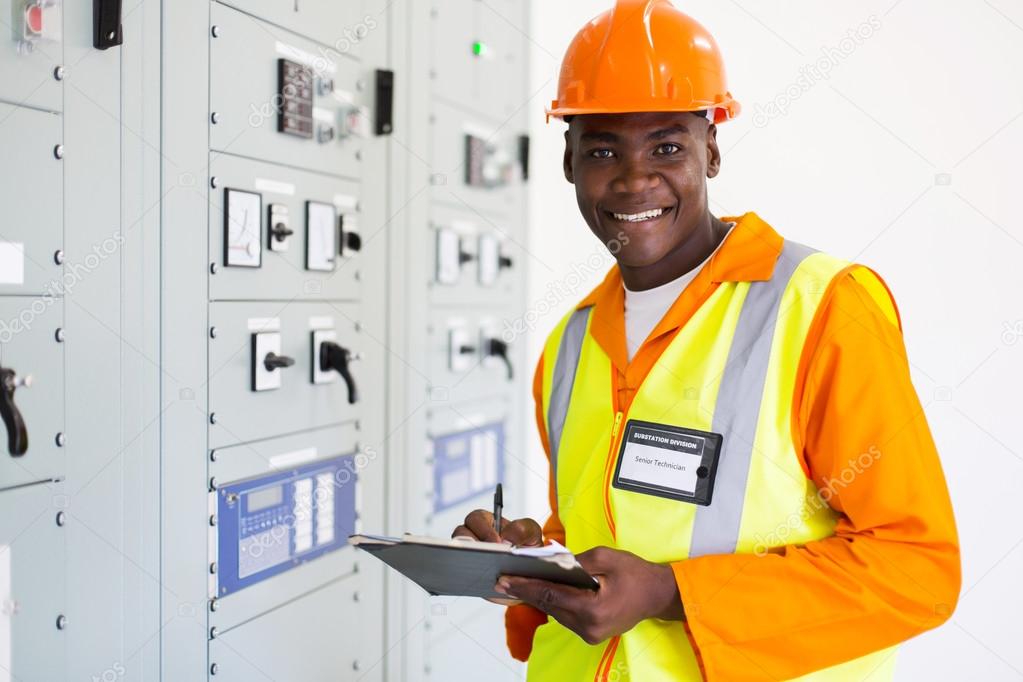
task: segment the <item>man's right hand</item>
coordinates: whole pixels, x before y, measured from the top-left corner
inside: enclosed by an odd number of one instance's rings
[[[473,540],[499,543],[504,542],[519,547],[538,547],[543,545],[542,531],[540,526],[534,519],[526,518],[510,521],[502,516],[501,531],[499,536],[494,527],[494,515],[489,511],[478,509],[469,513],[466,517],[463,524],[457,527],[452,534],[452,538],[464,538],[468,540]],[[491,602],[503,605],[513,605],[521,603],[520,600],[488,598]]]

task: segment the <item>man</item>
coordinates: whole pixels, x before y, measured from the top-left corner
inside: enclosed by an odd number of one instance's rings
[[[895,303],[878,274],[784,239],[754,213],[718,220],[708,210],[706,179],[717,175],[721,162],[715,126],[740,112],[726,87],[721,57],[711,35],[665,0],[622,0],[581,29],[566,53],[557,97],[547,114],[568,120],[564,168],[590,230],[612,250],[618,267],[550,333],[534,381],[538,427],[551,464],[550,517],[542,529],[532,520],[505,521],[499,538],[490,512],[474,510],[453,535],[532,546],[553,539],[565,544],[600,584],[595,592],[515,576],[502,576],[495,589],[511,598],[506,620],[512,655],[529,662],[528,680],[892,680],[895,645],[945,621],[953,611],[961,585],[958,540],[944,477],[909,371]]]

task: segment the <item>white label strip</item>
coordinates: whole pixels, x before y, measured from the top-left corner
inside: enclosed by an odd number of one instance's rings
[[[249,318],[247,321],[247,326],[249,331],[257,332],[268,331],[279,331],[281,327],[280,320],[279,318]]]
[[[256,178],[254,184],[256,190],[288,196],[294,196],[296,189],[294,184],[265,178]]]
[[[310,67],[315,71],[320,72],[335,73],[337,69],[337,65],[325,56],[311,53],[291,45],[276,40],[275,48],[277,53],[289,59],[306,65]]]
[[[309,318],[308,324],[310,329],[314,330],[333,329],[335,328],[334,319],[328,316],[314,316]]]
[[[15,284],[20,285],[24,283],[24,247],[23,243],[8,242],[0,242],[0,284]]]
[[[283,469],[314,460],[318,457],[318,451],[316,447],[311,447],[275,455],[268,459],[271,469]]]
[[[338,194],[334,194],[333,201],[334,205],[340,210],[355,210],[357,202],[357,197],[352,195]]]

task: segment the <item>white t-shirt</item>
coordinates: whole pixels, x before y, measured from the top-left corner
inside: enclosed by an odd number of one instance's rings
[[[676,279],[654,288],[641,291],[633,291],[625,287],[625,323],[628,359],[630,361],[654,328],[664,316],[670,307],[720,247],[720,242],[717,248],[700,264]],[[729,223],[729,232],[725,234],[726,239],[735,223]]]

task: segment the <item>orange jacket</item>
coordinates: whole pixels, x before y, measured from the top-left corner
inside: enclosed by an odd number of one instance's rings
[[[946,621],[957,603],[961,580],[958,538],[944,476],[923,410],[912,385],[899,321],[885,316],[852,271],[837,278],[826,292],[802,353],[793,408],[793,434],[802,446],[803,468],[819,487],[833,490],[829,504],[842,515],[834,536],[800,546],[785,546],[763,558],[740,554],[710,555],[674,563],[673,569],[686,613],[690,638],[707,680],[755,679],[759,670],[765,679],[788,679],[896,644]],[[722,279],[754,281],[769,278],[783,238],[751,212],[733,219],[739,222],[720,249],[684,291],[629,363],[625,344],[623,287],[617,266],[578,307],[593,304],[591,332],[619,372],[619,402],[625,410],[652,364]],[[528,606],[514,606],[506,610],[507,643],[514,658],[527,660],[535,630],[548,616]],[[542,411],[542,356],[534,374],[537,425],[545,451],[550,454]],[[544,527],[545,537],[565,543],[552,485],[548,493],[552,512]],[[859,454],[877,451],[881,453],[868,468],[855,468]],[[818,596],[809,610],[805,599],[789,598],[810,589]],[[856,479],[844,486],[852,466]]]

